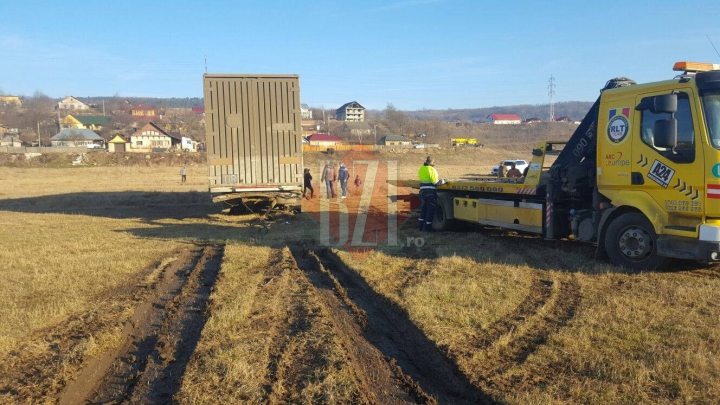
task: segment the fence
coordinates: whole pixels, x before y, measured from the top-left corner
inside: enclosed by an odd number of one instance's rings
[[[361,151],[387,149],[409,149],[413,148],[413,145],[341,145],[327,146],[307,145],[303,145],[303,152],[325,152],[329,149],[333,149],[336,151],[348,151],[352,150]],[[438,144],[425,144],[424,148],[437,148],[441,146]]]
[[[0,147],[0,153],[84,153],[88,152],[88,148],[84,147]]]
[[[327,146],[307,145],[303,145],[303,152],[324,152],[329,149],[333,149],[336,151],[348,151],[353,150],[358,151],[371,150],[375,150],[375,145],[339,145]]]

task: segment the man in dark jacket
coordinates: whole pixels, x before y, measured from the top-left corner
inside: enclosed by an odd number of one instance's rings
[[[310,199],[315,197],[314,196],[314,189],[312,185],[312,176],[310,172],[309,168],[305,168],[304,171],[304,184],[302,197],[306,198],[306,191],[309,189],[311,193],[310,195]]]
[[[347,188],[349,176],[349,174],[348,170],[345,165],[341,161],[338,173],[338,179],[340,183],[342,192],[342,196],[341,197],[342,199],[346,198]]]

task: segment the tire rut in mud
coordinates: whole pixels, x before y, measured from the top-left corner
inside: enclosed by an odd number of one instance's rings
[[[206,320],[205,308],[219,272],[224,248],[213,246],[202,247],[196,246],[186,252],[166,269],[160,277],[154,293],[137,307],[133,315],[123,329],[122,335],[125,341],[117,350],[104,354],[101,358],[89,363],[74,383],[70,383],[59,399],[59,404],[67,404],[88,402],[95,403],[116,403],[121,402],[144,403],[169,403],[179,388],[180,379],[199,339]]]
[[[519,318],[515,321],[511,319],[498,322],[501,324],[519,326],[522,322],[527,324],[526,328],[517,333],[507,344],[492,345],[499,341],[501,337],[513,334],[513,328],[500,328],[508,331],[504,334],[494,336],[495,342],[487,342],[485,358],[481,360],[481,366],[477,368],[479,372],[474,381],[495,391],[504,391],[512,389],[522,382],[518,376],[514,376],[509,379],[504,378],[503,374],[512,368],[523,364],[529,356],[547,341],[548,337],[556,332],[574,317],[577,308],[581,300],[580,287],[574,276],[568,276],[559,281],[560,285],[549,307],[545,313],[525,314],[533,318],[526,321]],[[540,309],[546,301],[537,301],[533,306],[534,312]],[[527,300],[512,314],[520,313]],[[549,298],[543,293],[544,300]],[[531,293],[529,299],[535,294]]]
[[[341,343],[352,366],[354,377],[360,389],[359,403],[380,404],[407,404],[411,403],[432,404],[436,402],[429,396],[407,376],[403,374],[393,362],[389,362],[384,354],[363,336],[363,331],[368,322],[365,312],[356,306],[339,283],[323,265],[320,258],[313,252],[293,248],[293,256],[301,272],[314,287],[325,309],[332,320],[337,338]]]
[[[403,388],[419,403],[431,402],[461,404],[491,403],[490,398],[464,376],[455,363],[441,352],[437,347],[409,318],[408,314],[394,303],[374,290],[360,275],[351,269],[336,255],[328,249],[318,249],[317,256],[320,266],[326,270],[328,278],[336,280],[337,286],[342,290],[336,294],[343,296],[361,311],[365,313],[367,325],[362,332],[364,339],[375,347],[392,367],[397,379],[403,381]],[[299,266],[309,274],[315,269],[308,268],[307,264]],[[325,285],[335,284],[335,281],[325,281]],[[311,250],[304,255],[314,255]]]
[[[322,309],[309,282],[304,278],[288,251],[276,251],[271,259],[261,291],[254,301],[259,302],[275,300],[275,313],[270,320],[271,337],[268,349],[269,359],[262,389],[262,402],[272,404],[298,403],[303,401],[303,389],[323,379],[320,370],[326,369],[329,356],[332,332],[322,314]],[[267,328],[268,324],[254,325],[259,329]]]
[[[553,281],[539,279],[535,278],[530,286],[529,293],[523,301],[510,313],[503,318],[484,328],[480,334],[476,336],[468,337],[466,341],[466,345],[459,349],[456,355],[461,356],[472,356],[474,352],[487,349],[500,338],[516,329],[527,320],[536,314],[539,309],[545,305],[552,293]]]

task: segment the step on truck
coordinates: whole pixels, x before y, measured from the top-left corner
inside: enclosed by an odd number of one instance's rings
[[[215,74],[204,74],[204,89],[207,161],[208,165],[209,191],[214,202],[227,204],[231,209],[242,208],[253,212],[266,214],[278,205],[293,209],[298,208],[302,189],[303,164],[299,75]]]
[[[519,179],[471,178],[450,181],[438,186],[438,207],[433,223],[434,230],[448,230],[460,221],[541,234],[547,239],[566,238],[597,245],[596,258],[608,258],[616,265],[635,270],[659,270],[672,258],[714,262],[720,262],[720,65],[679,61],[673,69],[682,73],[670,80],[640,85],[624,77],[610,80],[568,142],[540,142],[532,152],[533,159],[525,177]],[[405,185],[417,186],[417,182],[411,181]]]

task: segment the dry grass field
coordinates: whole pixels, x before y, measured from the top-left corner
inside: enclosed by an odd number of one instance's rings
[[[517,404],[634,403],[716,403],[720,393],[720,268],[693,263],[675,263],[670,271],[627,274],[593,258],[593,248],[568,241],[544,241],[535,236],[492,228],[471,228],[455,233],[419,234],[412,219],[399,227],[399,242],[423,236],[422,245],[381,246],[361,258],[344,249],[319,247],[319,226],[310,214],[276,214],[264,229],[253,215],[229,216],[209,202],[203,163],[182,161],[121,164],[112,160],[75,168],[63,160],[42,164],[9,162],[0,168],[0,281],[0,403],[276,403],[382,404],[391,403],[507,403]],[[530,158],[506,146],[486,145],[485,149],[382,151],[376,157],[398,162],[399,178],[412,177],[428,152],[435,156],[442,178],[485,173],[502,158]],[[307,153],[305,162],[316,173],[327,155]],[[181,185],[178,164],[188,164],[188,182]]]

